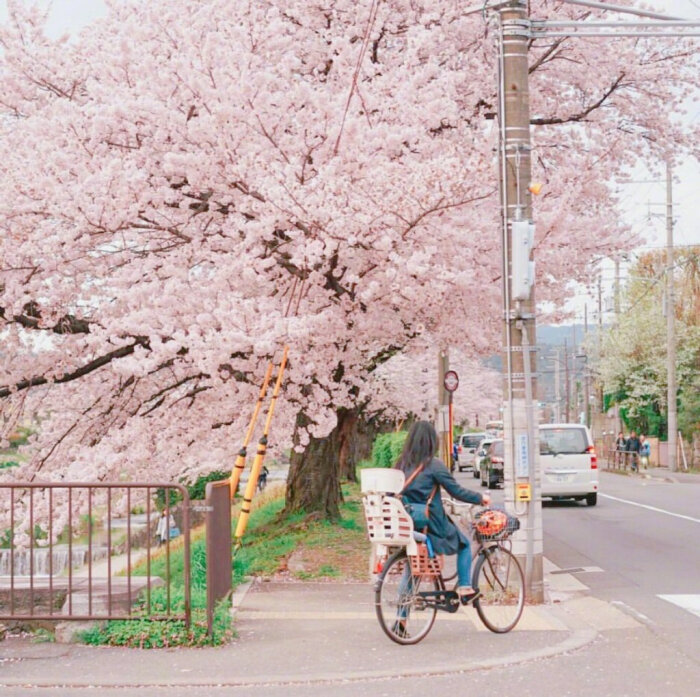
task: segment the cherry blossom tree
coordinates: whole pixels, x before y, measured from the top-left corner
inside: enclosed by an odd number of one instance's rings
[[[477,15],[465,16],[458,0],[338,0],[332,3],[286,0],[232,3],[225,0],[111,1],[109,14],[71,41],[46,39],[41,12],[15,0],[8,0],[10,21],[0,32],[3,95],[0,99],[0,232],[0,314],[3,321],[0,394],[6,413],[30,414],[40,422],[22,477],[77,478],[129,476],[188,477],[232,463],[269,360],[279,361],[282,344],[290,345],[290,362],[273,428],[275,444],[295,443],[287,504],[337,515],[339,452],[359,422],[387,409],[387,395],[402,393],[403,373],[390,382],[379,370],[392,359],[450,343],[459,322],[460,350],[469,361],[492,350],[500,327],[501,253],[495,151],[497,147],[494,27]],[[536,205],[539,299],[562,301],[571,281],[586,277],[589,262],[636,241],[621,225],[607,181],[623,175],[635,161],[698,141],[672,120],[686,90],[697,88],[698,68],[688,45],[618,39],[601,48],[595,41],[560,41],[531,47],[535,174],[547,185]],[[537,16],[595,14],[545,0],[531,3]],[[402,410],[419,414],[425,394],[403,389]]]

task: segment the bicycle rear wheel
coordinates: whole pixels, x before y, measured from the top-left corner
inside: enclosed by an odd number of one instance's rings
[[[434,576],[414,576],[410,574],[406,552],[403,548],[391,556],[385,565],[375,588],[375,609],[380,625],[389,638],[399,644],[416,644],[426,636],[432,627],[437,611],[434,605],[429,607],[424,599],[419,596],[419,591],[434,591],[443,590],[441,580]]]
[[[514,555],[508,550],[500,546],[494,546],[481,551],[474,572],[474,587],[482,593],[473,603],[480,618],[488,629],[496,633],[506,633],[515,627],[523,612],[525,597],[525,585],[523,572]]]

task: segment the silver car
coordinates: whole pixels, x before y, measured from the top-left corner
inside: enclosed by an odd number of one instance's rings
[[[484,437],[475,450],[473,464],[473,474],[474,478],[480,478],[481,460],[488,455],[488,447],[498,438],[494,437]]]

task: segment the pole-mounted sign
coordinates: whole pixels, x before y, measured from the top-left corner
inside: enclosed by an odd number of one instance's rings
[[[449,370],[444,373],[444,378],[443,383],[445,390],[451,393],[455,391],[458,387],[459,383],[459,378],[457,372],[452,370]]]

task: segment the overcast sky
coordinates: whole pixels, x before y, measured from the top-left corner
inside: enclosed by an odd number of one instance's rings
[[[662,179],[657,182],[626,184],[620,188],[627,219],[634,229],[645,237],[647,248],[656,248],[666,245],[665,209],[664,205],[666,193],[665,183]],[[700,190],[700,163],[686,160],[676,168],[673,188],[674,208],[674,242],[678,245],[700,244],[700,218],[697,214],[697,201]],[[92,21],[107,14],[104,0],[40,0],[40,4],[51,5],[48,30],[51,35],[57,36],[78,31]],[[700,21],[700,0],[655,0],[649,4],[671,15]],[[695,124],[700,118],[700,94],[689,96],[688,105],[688,121]],[[0,21],[4,21],[7,15],[6,0],[0,0]],[[654,177],[645,172],[635,173],[635,179],[647,180]],[[605,272],[606,285],[611,287],[612,265]],[[640,7],[648,4],[638,2]],[[700,51],[700,38],[697,45]]]

